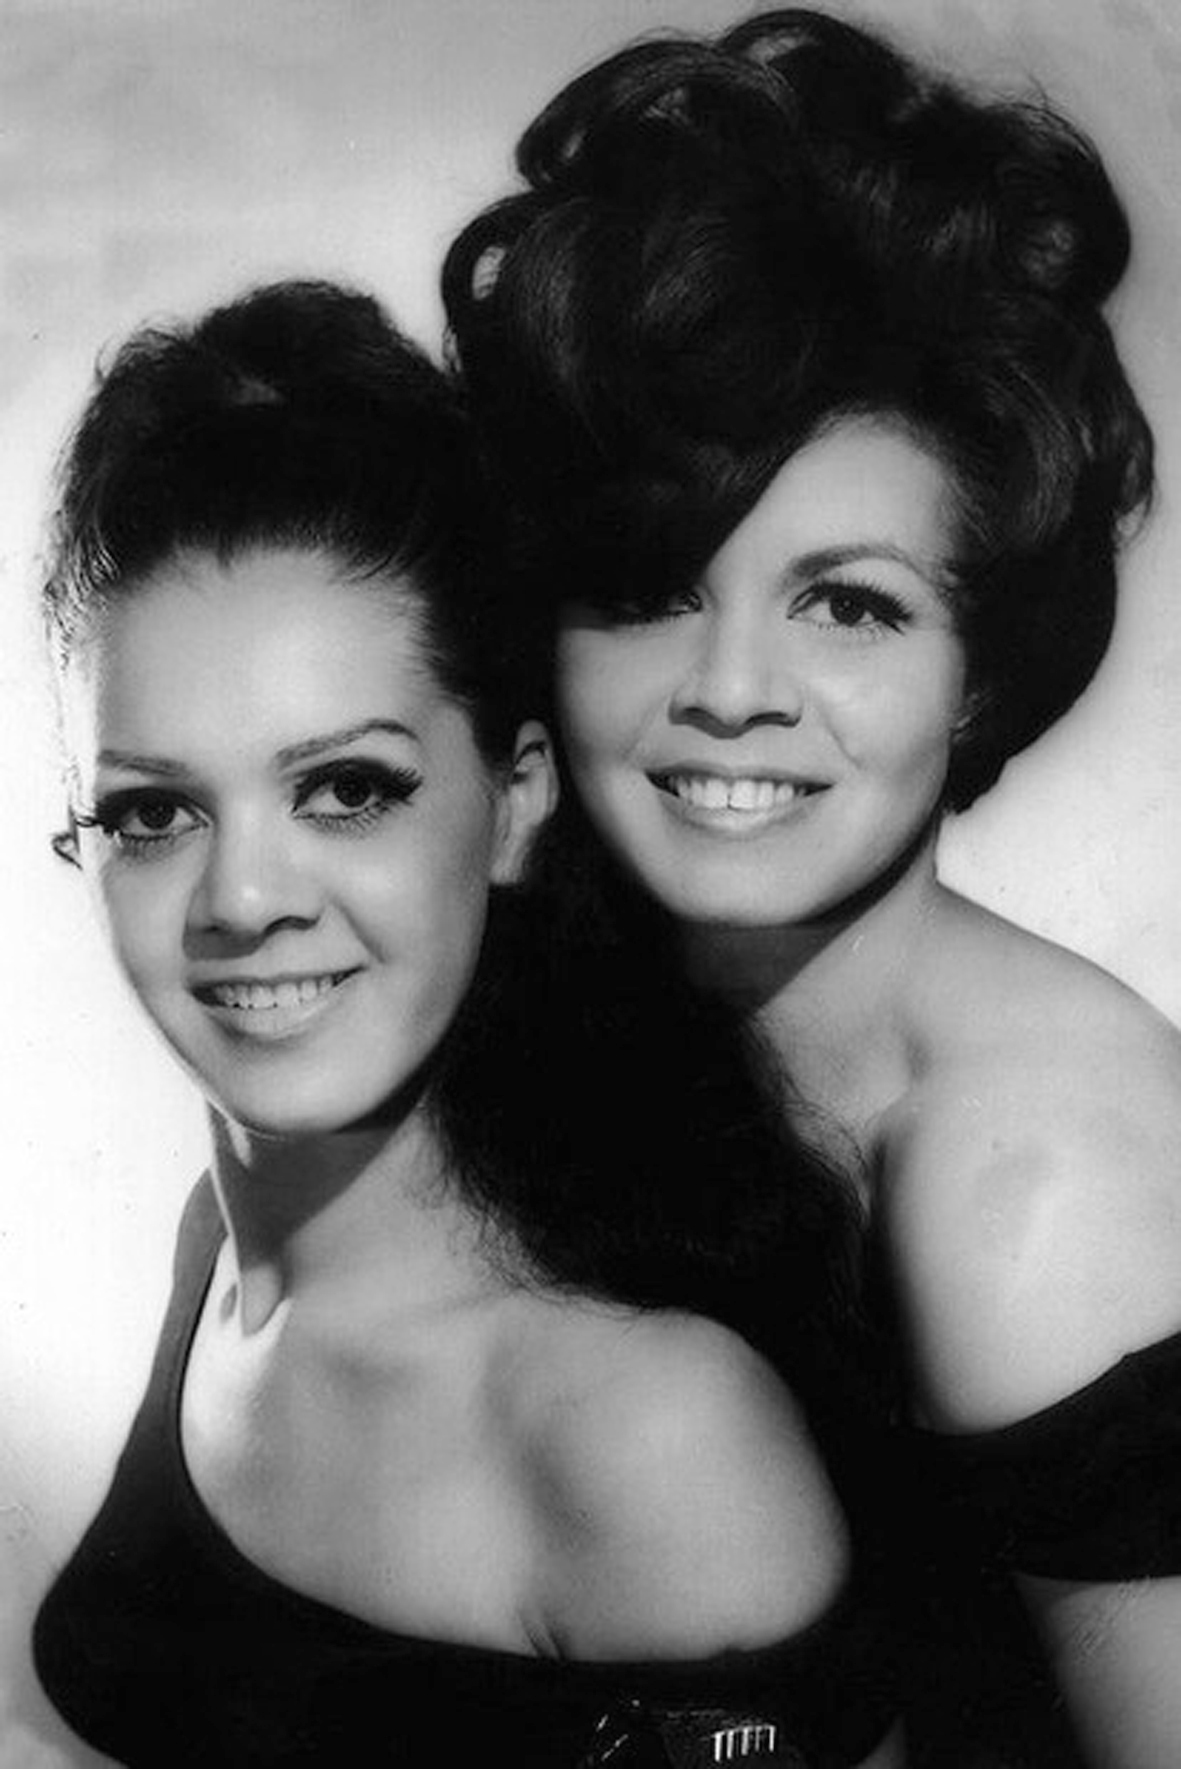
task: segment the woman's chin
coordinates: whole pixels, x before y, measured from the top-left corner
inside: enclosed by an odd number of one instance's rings
[[[207,1095],[211,1109],[237,1131],[256,1139],[279,1142],[295,1142],[315,1140],[371,1129],[382,1115],[382,1104],[375,1105],[301,1101],[247,1101]]]

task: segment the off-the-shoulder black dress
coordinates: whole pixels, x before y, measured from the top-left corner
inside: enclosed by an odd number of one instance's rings
[[[787,1764],[796,1769],[848,1769],[866,1756],[895,1718],[890,1636],[875,1605],[853,1587],[809,1629],[769,1648],[692,1663],[581,1663],[430,1641],[390,1633],[288,1589],[244,1558],[210,1516],[189,1481],[179,1443],[179,1404],[183,1372],[223,1231],[211,1188],[202,1183],[192,1197],[181,1228],[174,1287],[147,1390],[103,1507],[39,1612],[34,1656],[45,1691],[78,1734],[123,1764],[154,1769],[265,1769],[272,1765],[473,1765],[505,1761],[517,1769],[737,1762]]]
[[[952,1748],[971,1769],[1073,1769],[1082,1762],[1061,1698],[1012,1582],[1014,1572],[1085,1583],[1119,1583],[1181,1575],[1181,1332],[1134,1352],[1069,1397],[1006,1427],[962,1435],[917,1431],[904,1434],[911,1510],[922,1515],[911,1539],[920,1605],[918,1638],[927,1642],[909,1680],[919,1769],[942,1769]]]

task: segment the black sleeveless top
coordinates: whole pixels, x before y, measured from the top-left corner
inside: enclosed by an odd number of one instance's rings
[[[919,1597],[917,1628],[928,1648],[908,1679],[906,1698],[920,1742],[912,1769],[942,1769],[969,1738],[978,1751],[970,1761],[1011,1769],[1081,1769],[1083,1761],[1050,1667],[1011,1579],[1014,1571],[1090,1583],[1181,1575],[1181,1333],[1131,1354],[1075,1393],[1006,1427],[960,1435],[914,1430],[904,1434],[903,1460],[911,1490],[911,1509],[921,1519],[912,1539],[915,1564],[929,1575],[914,1587]]]
[[[872,1604],[851,1588],[811,1627],[774,1646],[694,1662],[582,1663],[438,1642],[391,1633],[285,1587],[243,1557],[205,1509],[184,1468],[179,1435],[180,1390],[186,1361],[223,1232],[212,1188],[204,1181],[191,1197],[181,1229],[174,1286],[149,1382],[105,1503],[38,1614],[34,1635],[35,1665],[50,1699],[81,1736],[125,1765],[177,1769],[385,1763],[428,1768],[506,1761],[521,1769],[746,1761],[789,1764],[795,1769],[846,1769],[862,1760],[889,1728],[895,1704],[885,1631]]]
[[[913,1444],[927,1481],[992,1557],[1018,1571],[1083,1582],[1121,1581],[1181,1574],[1181,1332],[1128,1355],[1074,1394],[1007,1427],[962,1435],[915,1432]]]

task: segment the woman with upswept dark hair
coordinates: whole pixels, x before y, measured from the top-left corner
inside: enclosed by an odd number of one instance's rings
[[[554,711],[570,791],[548,838],[563,869],[599,849],[663,919],[693,985],[740,1012],[792,1081],[785,1113],[861,1182],[886,1282],[882,1340],[896,1355],[906,1397],[907,1451],[933,1559],[956,1554],[1003,1607],[1017,1591],[1052,1662],[1074,1728],[1020,1741],[1012,1659],[972,1697],[971,1679],[998,1646],[970,1605],[942,1613],[962,1678],[930,1641],[930,1762],[976,1762],[971,1741],[992,1734],[998,1761],[1163,1769],[1181,1759],[1181,1043],[1174,1028],[1108,974],[945,889],[934,864],[941,819],[971,802],[1086,689],[1110,641],[1119,546],[1150,501],[1153,444],[1103,311],[1129,260],[1129,226],[1097,151],[1046,102],[978,94],[922,67],[880,37],[812,9],[761,13],[712,38],[671,36],[631,46],[571,82],[526,131],[517,153],[523,187],[476,218],[451,247],[443,279],[453,350],[516,529],[517,564],[538,628],[554,637]]]
[[[529,849],[553,802],[548,736],[532,716],[537,677],[502,580],[501,536],[466,418],[445,376],[398,334],[371,298],[316,282],[264,288],[186,324],[137,332],[103,369],[65,454],[44,596],[69,757],[70,823],[57,846],[86,872],[129,987],[210,1104],[211,1166],[185,1209],[171,1298],[147,1390],[104,1503],[39,1612],[35,1661],[47,1693],[81,1736],[128,1766],[498,1762],[545,1769],[746,1759],[838,1769],[899,1763],[881,1582],[825,1468],[866,1433],[850,1372],[858,1360],[856,1207],[841,1182],[798,1148],[719,1048],[716,1015],[679,1011],[675,980],[629,963],[626,993],[592,923],[547,907],[526,885]]]

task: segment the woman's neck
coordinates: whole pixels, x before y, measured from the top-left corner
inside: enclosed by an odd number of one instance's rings
[[[213,1175],[237,1272],[229,1296],[245,1332],[264,1326],[281,1303],[298,1296],[362,1323],[380,1311],[421,1309],[441,1305],[489,1285],[489,1270],[478,1252],[478,1224],[449,1181],[438,1140],[425,1111],[415,1109],[394,1126],[366,1127],[300,1139],[263,1137],[213,1115]]]
[[[935,834],[930,835],[882,887],[824,921],[754,929],[696,926],[684,932],[684,950],[694,982],[732,1002],[764,1035],[781,1058],[802,1101],[857,1134],[913,1081],[920,1053],[921,1029],[915,1010],[921,966],[932,922],[940,916],[944,893],[935,875]]]

